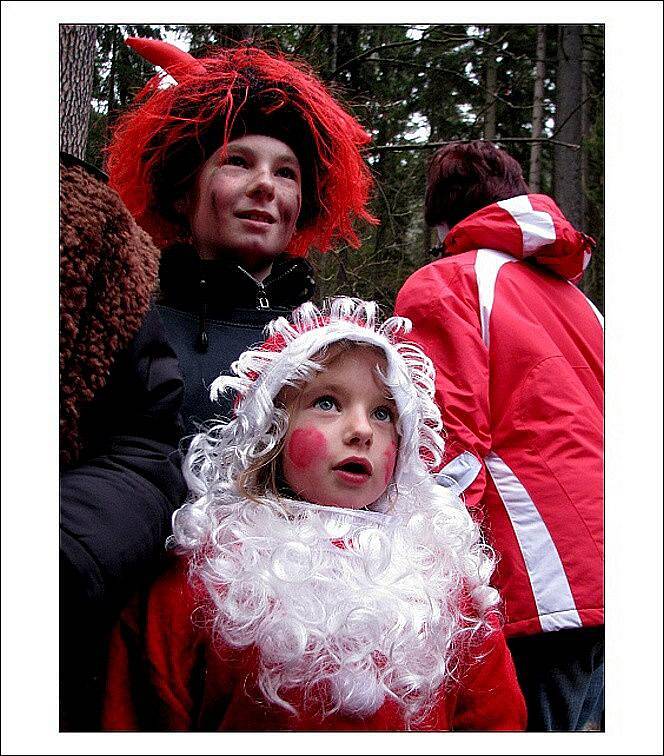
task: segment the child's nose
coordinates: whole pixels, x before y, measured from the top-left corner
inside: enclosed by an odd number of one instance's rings
[[[361,411],[357,411],[350,414],[346,430],[346,443],[364,445],[370,445],[373,437],[373,429],[369,418],[365,412]]]

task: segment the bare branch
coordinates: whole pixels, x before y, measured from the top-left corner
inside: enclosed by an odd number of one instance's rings
[[[451,144],[461,144],[479,140],[470,137],[465,139],[460,139],[423,143],[383,145],[373,146],[364,149],[364,152],[374,152],[382,150],[402,151],[413,150],[433,149]],[[576,150],[580,149],[581,145],[565,142],[551,138],[509,137],[496,137],[495,139],[487,140],[480,140],[500,144],[504,143],[525,142],[530,143],[537,142],[554,144]]]
[[[582,109],[585,104],[589,101],[593,99],[597,99],[597,94],[591,93],[583,99],[581,103],[571,111],[565,120],[561,124],[557,124],[553,133],[553,137],[560,132],[569,121],[578,111]],[[562,144],[564,143],[556,142],[555,143]]]
[[[418,45],[422,40],[409,40],[407,41],[390,43],[386,43],[376,46],[365,51],[359,55],[344,62],[333,71],[332,75],[333,77],[350,66],[351,64],[368,58],[375,52],[385,49],[399,47]]]

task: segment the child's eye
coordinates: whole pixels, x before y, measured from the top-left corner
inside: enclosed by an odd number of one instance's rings
[[[314,401],[313,406],[324,411],[330,411],[338,408],[337,402],[333,397],[329,396],[323,396],[318,398]]]
[[[385,406],[380,406],[374,410],[374,417],[378,420],[382,422],[391,422],[393,419],[393,412],[389,407]]]

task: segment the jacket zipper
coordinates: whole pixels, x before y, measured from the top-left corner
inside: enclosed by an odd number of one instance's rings
[[[201,296],[201,302],[199,312],[199,330],[195,345],[196,350],[200,353],[207,353],[209,345],[209,340],[206,328],[207,302],[207,281],[201,278],[199,285]]]
[[[272,279],[269,283],[270,286],[286,277],[287,276],[297,269],[297,265],[292,265],[281,274],[277,277]]]
[[[256,308],[259,310],[270,309],[270,304],[264,284],[261,282],[256,280],[250,273],[237,264],[237,268],[248,277],[250,278],[257,288],[256,295]]]
[[[257,293],[257,309],[266,309],[270,307],[269,301],[265,287],[262,282],[257,282],[259,289]],[[278,276],[269,281],[268,285],[271,286],[288,276],[297,269],[297,265],[292,265]]]
[[[269,309],[270,303],[264,286],[262,282],[257,282],[256,305],[257,309],[261,310],[265,309]]]

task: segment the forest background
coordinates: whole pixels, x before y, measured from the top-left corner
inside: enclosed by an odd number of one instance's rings
[[[242,24],[212,25],[60,25],[61,143],[101,168],[112,125],[156,70],[123,43],[128,35],[165,39],[199,57],[211,46],[233,44],[245,40],[304,58],[348,106],[373,138],[365,153],[377,182],[370,208],[381,224],[359,228],[362,244],[358,250],[343,246],[326,255],[310,255],[320,283],[319,297],[342,293],[374,299],[390,310],[399,287],[413,271],[430,261],[435,238],[422,219],[426,166],[435,149],[450,142],[484,139],[508,150],[520,163],[532,191],[552,195],[570,221],[597,241],[596,252],[580,286],[603,313],[604,309],[604,29],[603,25],[450,24],[304,24],[270,25]]]
[[[614,557],[606,563],[606,585],[612,631],[607,634],[607,720],[610,724],[605,734],[570,734],[564,739],[571,753],[662,754],[662,626],[662,507],[646,504],[662,500],[662,423],[651,420],[662,416],[662,122],[662,3],[634,1],[606,3],[497,4],[419,3],[409,15],[453,17],[458,20],[518,17],[584,23],[591,18],[607,25],[590,29],[606,31],[607,110],[606,150],[607,300],[610,317],[606,331],[607,364],[606,522]],[[20,619],[57,616],[57,544],[52,531],[57,516],[58,378],[58,230],[57,183],[58,22],[105,21],[147,13],[139,3],[2,2],[2,133],[3,139],[2,320],[3,366],[2,373],[3,461],[8,474],[3,476],[2,543],[2,753],[114,753],[118,744],[99,735],[57,733],[58,666],[57,633],[44,632],[44,622]],[[556,752],[550,736],[506,734],[490,746],[496,753],[517,754]],[[277,753],[336,753],[335,739],[308,734],[272,747]],[[190,741],[167,741],[144,734],[126,737],[127,748],[144,753],[191,752]],[[408,9],[404,4],[354,4],[370,24],[375,17],[402,20]],[[633,459],[635,439],[639,440],[639,469],[651,472],[642,491],[635,491],[633,474],[625,474],[627,460]],[[394,735],[374,733],[362,746],[365,753],[391,753]],[[341,15],[335,3],[306,3],[311,15],[331,21]],[[170,19],[199,4],[160,3],[156,10]],[[620,607],[648,607],[648,620],[635,643],[635,614]],[[251,4],[219,4],[237,20],[245,20]],[[271,20],[293,16],[292,4],[270,4]],[[464,734],[466,750],[486,748],[485,734]],[[647,517],[625,516],[626,505],[638,496]],[[557,42],[548,51],[551,76],[557,69]],[[250,735],[243,734],[241,749],[262,747]],[[416,152],[426,159],[432,149],[420,148]],[[602,177],[602,146],[596,175]],[[412,198],[421,204],[422,186]],[[546,143],[550,164],[554,145]],[[527,148],[524,166],[529,171]]]

